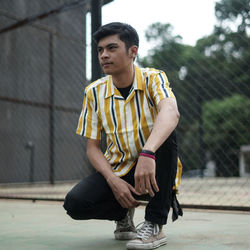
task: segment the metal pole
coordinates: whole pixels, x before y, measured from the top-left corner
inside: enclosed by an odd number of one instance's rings
[[[201,92],[199,96],[198,94],[198,110],[199,118],[198,116],[199,127],[198,131],[199,149],[199,159],[200,175],[203,179],[204,176],[205,162],[205,147],[203,139],[204,135],[203,127],[202,110],[203,101],[201,95],[202,94]]]
[[[101,12],[101,4],[99,0],[91,0],[91,34],[93,35],[96,30],[101,26],[101,17],[102,19]],[[92,53],[91,52],[92,58],[92,81],[93,81],[101,77],[102,76],[102,72],[99,64],[98,57],[97,46],[95,42],[93,41],[93,37],[92,39],[91,47]]]
[[[102,17],[101,12],[102,5],[100,0],[91,0],[91,26],[92,40],[91,44],[92,56],[92,81],[94,81],[101,77],[102,77],[103,74],[99,63],[98,57],[97,44],[94,42],[93,37],[94,32],[100,27],[102,22],[101,21]],[[101,141],[102,141],[101,147],[103,152],[105,152],[107,146],[106,143],[106,135],[102,133],[102,137]]]
[[[35,150],[34,145],[29,149],[31,150],[30,167],[30,178],[29,178],[31,183],[35,182],[34,181],[34,156]]]
[[[49,42],[49,65],[50,85],[50,111],[49,130],[49,143],[50,141],[49,148],[49,180],[51,184],[54,184],[54,152],[54,126],[55,118],[54,120],[55,112],[54,93],[54,37],[52,33],[50,33]]]
[[[25,145],[25,148],[29,150],[30,150],[30,157],[29,172],[29,182],[32,183],[34,182],[34,158],[35,150],[35,146],[32,141],[28,141]]]

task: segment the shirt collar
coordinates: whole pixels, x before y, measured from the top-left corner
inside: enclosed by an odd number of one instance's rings
[[[135,65],[134,64],[135,71],[135,75],[133,83],[133,86],[135,90],[143,90],[142,77],[142,73],[140,68]]]
[[[108,76],[107,87],[105,97],[105,98],[109,98],[110,96],[114,95],[114,87],[111,75]]]
[[[135,74],[133,82],[133,86],[134,90],[143,90],[142,79],[142,74],[140,68],[135,65],[134,64]],[[106,93],[105,94],[105,98],[108,98],[115,94],[115,88],[112,80],[112,76],[110,74],[108,77]]]

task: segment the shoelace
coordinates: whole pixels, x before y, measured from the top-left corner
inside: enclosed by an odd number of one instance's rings
[[[151,236],[157,234],[158,230],[157,225],[155,225],[152,223],[148,221],[146,221],[141,223],[136,227],[136,228],[140,226],[143,223],[142,227],[137,231],[137,238],[146,239],[147,239]]]

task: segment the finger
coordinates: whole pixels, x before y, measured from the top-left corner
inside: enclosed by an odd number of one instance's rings
[[[117,200],[119,203],[123,208],[127,208],[127,205],[125,201],[122,197],[119,197]]]
[[[139,205],[137,201],[134,198],[131,193],[130,188],[130,184],[126,183],[128,184],[128,188],[127,192],[120,196],[119,199],[119,203],[120,203],[122,207],[126,208],[130,208],[135,207]]]
[[[135,199],[134,198],[130,193],[130,196],[128,197],[129,201],[131,207],[138,207],[140,204],[140,202],[139,202]]]
[[[136,177],[134,177],[135,181],[135,188],[136,192],[140,194],[141,195],[139,181],[139,177],[134,176]]]
[[[146,194],[147,192],[145,184],[145,177],[141,177],[140,180],[139,185],[140,191],[142,194]]]
[[[132,185],[128,184],[128,186],[130,190],[131,191],[135,194],[139,196],[142,194],[137,191],[136,190]]]
[[[127,208],[130,208],[137,207],[140,203],[136,200],[134,198],[131,194],[131,192],[125,199],[124,197],[124,201],[126,204]]]
[[[137,207],[141,204],[138,200],[134,199],[135,198],[131,196],[132,198],[133,207]]]
[[[150,196],[153,197],[154,195],[154,191],[152,190],[151,181],[150,183],[150,178],[147,178],[146,181],[146,188],[148,191]]]
[[[129,208],[133,207],[133,205],[130,201],[129,199],[125,198],[124,199],[125,208]]]
[[[119,204],[124,208],[128,208],[128,204],[127,204],[125,196],[123,195],[124,196],[119,196],[116,198]]]
[[[133,205],[135,207],[139,206],[140,204],[140,202],[135,199],[132,195],[131,192],[128,196],[128,197],[130,201]],[[128,184],[128,186],[130,190],[131,191],[137,195],[140,196],[141,194],[136,191],[132,185]]]
[[[123,199],[118,199],[120,200],[117,200],[120,205],[124,208],[128,208],[126,206],[126,204]]]
[[[159,188],[156,181],[154,174],[152,177],[151,175],[151,183],[153,187],[156,192],[159,192]]]
[[[123,208],[127,208],[131,207],[132,204],[130,202],[126,197],[120,197],[119,201],[118,201]]]

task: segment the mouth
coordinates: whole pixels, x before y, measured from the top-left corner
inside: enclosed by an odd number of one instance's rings
[[[105,62],[101,64],[103,68],[104,67],[108,67],[113,63],[109,62]]]

